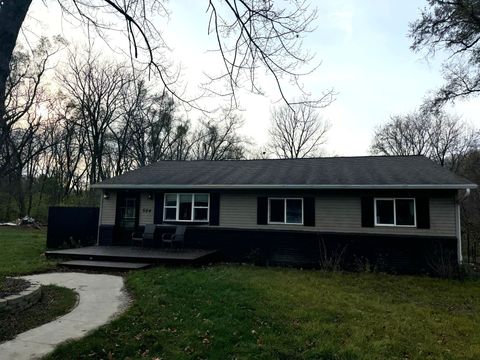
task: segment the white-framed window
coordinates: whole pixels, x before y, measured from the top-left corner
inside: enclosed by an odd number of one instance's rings
[[[304,218],[303,217],[303,198],[281,198],[273,197],[268,199],[268,224],[290,224],[303,225]]]
[[[166,221],[195,222],[209,222],[209,209],[210,199],[208,193],[164,193],[164,211],[163,220]]]
[[[374,205],[374,210],[375,226],[386,226],[409,227],[416,227],[416,209],[415,198],[375,198]]]

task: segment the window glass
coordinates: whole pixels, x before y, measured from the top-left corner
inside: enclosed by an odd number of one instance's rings
[[[414,203],[413,199],[395,199],[396,213],[396,225],[415,225],[414,212]]]
[[[176,220],[176,208],[165,208],[165,220]]]
[[[192,220],[192,195],[190,194],[180,194],[179,197],[179,220]]]
[[[165,201],[165,206],[176,206],[177,194],[166,194]]]
[[[392,200],[376,200],[376,223],[379,224],[389,224],[394,225],[394,201]]]
[[[126,199],[125,202],[125,218],[135,218],[135,208],[136,210],[135,203],[136,203],[135,199]]]
[[[194,211],[194,220],[198,221],[207,220],[208,218],[208,208],[195,208]]]
[[[286,210],[286,222],[289,223],[296,223],[294,224],[302,223],[302,200],[300,199],[287,199],[286,202],[287,209]]]
[[[284,199],[270,199],[270,217],[269,221],[272,222],[285,222],[285,216]]]
[[[195,199],[195,206],[204,207],[208,207],[208,194],[196,194],[194,195]]]
[[[209,194],[175,193],[165,194],[164,207],[164,220],[183,221],[208,221],[209,201]]]

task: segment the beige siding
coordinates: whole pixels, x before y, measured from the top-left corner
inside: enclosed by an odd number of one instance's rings
[[[257,195],[251,194],[222,194],[220,200],[220,226],[236,228],[251,228],[295,230],[318,230],[318,229],[301,225],[257,225]],[[289,195],[289,197],[301,197],[301,195]],[[281,196],[279,193],[271,196],[277,197]]]
[[[139,216],[139,225],[152,224],[153,224],[154,216],[154,198],[149,199],[149,194],[147,193],[142,193],[140,197]]]
[[[100,224],[103,225],[115,225],[116,205],[116,193],[114,192],[109,192],[109,198],[107,199],[102,199],[102,204],[100,220]]]
[[[283,229],[295,229],[315,231],[347,232],[362,233],[395,234],[455,236],[455,207],[454,198],[430,198],[430,215],[431,229],[426,229],[391,227],[381,227],[365,228],[361,226],[361,201],[359,197],[324,196],[317,196],[315,203],[315,227],[309,227],[294,225],[257,225],[256,215],[257,201],[257,194],[223,194],[220,200],[220,226],[229,227],[248,228]]]
[[[357,197],[316,197],[316,219],[315,223],[317,227],[324,231],[359,232],[365,232],[381,234],[396,234],[429,235],[455,236],[455,207],[454,198],[430,198],[430,229],[423,229],[400,227],[383,227],[363,228],[361,225],[361,200]]]

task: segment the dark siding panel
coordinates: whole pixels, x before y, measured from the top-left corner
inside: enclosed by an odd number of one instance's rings
[[[367,197],[362,197],[361,200],[361,219],[362,227],[374,227],[374,198],[369,196]]]
[[[213,225],[218,226],[219,224],[220,204],[220,197],[219,193],[210,193],[210,210],[209,219],[210,225]]]
[[[427,197],[417,197],[415,203],[416,201],[417,228],[422,229],[429,229],[430,227],[430,217],[429,198]]]
[[[159,192],[155,194],[154,214],[154,222],[155,224],[159,224],[163,223],[163,210],[164,194],[163,192]]]
[[[266,197],[257,197],[257,224],[262,225],[263,225],[267,224],[268,218],[268,198]]]
[[[315,198],[313,197],[305,197],[303,202],[304,204],[304,225],[307,226],[315,226]]]
[[[98,238],[98,245],[103,246],[109,246],[113,245],[114,241],[115,233],[115,226],[111,225],[102,225],[99,227]]]
[[[253,262],[258,264],[312,266],[317,267],[321,264],[321,254],[326,251],[327,255],[342,254],[341,269],[357,271],[367,265],[384,272],[401,273],[433,273],[434,267],[438,260],[438,251],[442,250],[446,260],[451,259],[453,267],[456,262],[456,237],[407,236],[401,235],[367,234],[333,233],[320,233],[308,231],[286,231],[270,230],[232,229],[217,227],[190,227],[187,233],[186,240],[186,247],[195,247],[220,250],[224,260],[228,261]]]

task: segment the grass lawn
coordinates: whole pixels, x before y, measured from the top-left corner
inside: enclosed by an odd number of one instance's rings
[[[18,275],[45,271],[54,267],[56,263],[46,261],[45,257],[42,255],[45,250],[46,240],[46,232],[42,230],[30,229],[23,229],[8,227],[0,227],[0,278],[9,275]]]
[[[118,319],[81,340],[61,346],[48,359],[79,359],[342,359],[480,359],[480,283],[433,279],[425,277],[393,276],[378,274],[358,274],[328,273],[290,269],[219,265],[206,268],[159,268],[131,273],[126,281],[135,299],[134,305]]]
[[[42,287],[42,296],[39,302],[18,314],[4,312],[0,312],[0,343],[13,338],[18,334],[51,321],[64,314],[69,312],[76,302],[76,293],[70,289],[50,285]]]

